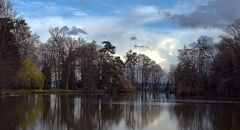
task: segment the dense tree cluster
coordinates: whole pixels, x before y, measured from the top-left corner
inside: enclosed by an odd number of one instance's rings
[[[40,72],[38,68],[37,69],[36,63],[32,62],[34,61],[32,60],[28,58],[29,59],[24,59],[21,64],[21,67],[17,74],[18,82],[18,86],[22,88],[28,88],[33,89],[42,88],[44,85],[44,77],[43,73]]]
[[[38,36],[30,31],[28,26],[24,19],[22,18],[17,17],[17,13],[12,9],[12,5],[9,1],[1,0],[0,1],[0,73],[1,71],[0,80],[0,89],[10,88],[17,87],[17,79],[16,74],[17,72],[20,68],[20,64],[21,60],[23,60],[28,57],[33,57],[36,48],[39,41]]]
[[[191,93],[200,93],[205,92],[230,94],[230,95],[234,94],[238,94],[240,91],[239,83],[240,85],[240,42],[240,20],[236,20],[231,24],[227,26],[226,30],[226,34],[220,37],[219,43],[212,45],[208,42],[206,38],[202,37],[198,39],[198,40],[193,48],[187,48],[186,45],[183,49],[179,50],[178,58],[179,62],[177,66],[174,70],[172,74],[174,74],[174,82],[176,82],[176,87],[178,92]]]
[[[108,41],[103,41],[101,45],[96,43],[95,41],[88,43],[84,40],[80,38],[77,39],[73,38],[58,27],[56,27],[49,30],[51,36],[47,43],[41,44],[39,47],[40,64],[43,69],[43,72],[46,78],[45,88],[55,87],[65,89],[73,89],[80,88],[86,90],[119,90],[131,83],[132,86],[138,86],[145,89],[149,88],[151,83],[153,87],[160,83],[160,79],[163,71],[159,65],[158,65],[148,57],[142,54],[137,55],[137,53],[131,51],[127,52],[125,57],[126,61],[122,61],[120,57],[115,55],[116,51],[116,47],[112,45],[112,43]]]
[[[24,18],[18,17],[17,13],[13,10],[11,2],[7,0],[0,0],[0,89],[27,88],[35,89],[38,88],[48,89],[52,88],[71,89],[96,90],[107,90],[112,91],[128,89],[135,89],[142,90],[159,88],[162,84],[166,74],[158,64],[147,56],[143,54],[138,54],[130,49],[126,54],[123,61],[116,53],[116,48],[110,41],[104,41],[100,44],[95,41],[87,42],[83,39],[79,37],[73,36],[66,29],[58,27],[50,28],[49,31],[50,37],[46,43],[41,43],[37,34],[32,32],[29,27]],[[171,66],[168,76],[167,86],[166,90],[176,91],[180,93],[213,93],[238,94],[240,90],[238,86],[240,82],[240,20],[236,20],[235,22],[227,26],[225,35],[220,36],[220,41],[216,44],[211,44],[206,37],[201,37],[189,47],[185,46],[179,52],[178,59],[179,63],[175,66]],[[169,89],[173,83],[176,87]]]
[[[12,4],[7,0],[0,0],[0,70],[1,74],[0,79],[0,89],[11,89],[15,88],[34,89],[41,88],[48,89],[52,88],[71,89],[98,90],[111,90],[132,89],[136,89],[132,86],[135,86],[139,89],[146,89],[158,87],[161,81],[161,77],[164,73],[160,66],[144,54],[138,54],[130,50],[125,57],[126,61],[125,62],[118,56],[116,56],[116,48],[110,41],[103,41],[101,45],[93,41],[90,43],[81,38],[77,38],[68,33],[66,29],[58,27],[51,28],[49,29],[50,37],[46,43],[41,43],[37,34],[32,32],[29,27],[24,18],[18,17],[17,13],[12,8]]]
[[[125,59],[126,57],[126,70],[125,77],[130,80],[133,85],[137,86],[137,88],[142,90],[145,89],[153,89],[157,87],[161,86],[161,79],[163,79],[164,72],[160,66],[155,63],[155,61],[151,60],[148,56],[141,54],[137,54],[131,50],[126,54]]]

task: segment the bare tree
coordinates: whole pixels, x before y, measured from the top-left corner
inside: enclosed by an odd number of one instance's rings
[[[163,77],[164,72],[161,67],[160,65],[154,64],[153,64],[151,68],[151,81],[152,87],[153,89],[157,89],[157,86],[158,88],[161,82],[161,78]]]
[[[16,37],[16,42],[19,47],[20,55],[21,53],[21,58],[24,59],[29,58],[36,59],[37,56],[36,55],[37,48],[40,43],[39,37],[36,33],[32,33],[30,30],[30,28],[27,24],[25,20],[23,18],[19,18],[17,19],[16,20],[15,26],[16,28],[14,29],[14,33]]]
[[[139,54],[138,56],[140,67],[141,65],[141,79],[142,77],[141,84],[141,89],[147,89],[150,77],[151,71],[152,71],[152,67],[150,67],[156,63],[150,59],[150,58],[143,54]]]
[[[13,10],[12,3],[8,0],[0,0],[0,18],[8,18],[12,20],[14,20],[15,19],[17,14],[16,11]]]
[[[98,85],[98,78],[99,74],[98,67],[98,60],[99,54],[98,56],[97,46],[94,41],[91,43],[87,43],[82,45],[79,49],[80,49],[78,54],[77,57],[78,68],[79,78],[81,82],[81,87],[84,89],[98,89],[96,88]]]
[[[132,51],[133,50],[131,50],[127,52],[125,56],[126,62],[125,61],[126,67],[126,77],[127,77],[126,79],[130,81],[133,86],[135,83],[135,70],[137,59],[137,53]]]

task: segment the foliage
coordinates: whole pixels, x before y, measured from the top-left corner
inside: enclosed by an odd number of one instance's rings
[[[114,57],[115,51],[115,46],[112,45],[111,42],[107,41],[102,42],[102,43],[104,46],[99,50],[100,56],[100,86],[102,89],[115,90],[120,88],[121,86],[121,77],[122,73],[123,63],[120,58],[121,57]]]
[[[148,57],[137,53],[130,50],[130,51],[126,53],[126,62],[124,63],[120,57],[116,55],[116,48],[110,41],[103,41],[101,46],[94,41],[90,43],[88,43],[81,38],[76,38],[66,32],[66,29],[58,27],[51,28],[49,29],[50,37],[46,43],[40,44],[39,36],[31,31],[30,28],[24,18],[19,17],[12,7],[12,3],[8,0],[0,0],[0,55],[0,70],[1,74],[0,81],[0,88],[13,86],[14,77],[17,77],[19,82],[18,88],[42,88],[47,89],[53,86],[57,88],[68,89],[85,89],[94,90],[98,89],[107,90],[120,90],[123,85],[124,80],[130,81],[133,86],[137,84],[144,84],[144,89],[148,88],[150,83],[155,85],[160,82],[161,72],[163,72],[160,66],[158,65]],[[19,71],[20,61],[22,61],[20,70]],[[40,68],[41,72],[37,69]]]
[[[16,72],[19,68],[20,62],[20,57],[18,47],[16,44],[15,36],[13,32],[12,34],[12,31],[14,27],[14,21],[8,18],[0,18],[0,60],[0,73],[1,71],[0,78],[0,89],[8,88],[13,87],[15,86],[14,81],[16,79],[14,79]]]
[[[130,82],[126,80],[123,80],[121,84],[122,84],[122,88],[119,90],[124,91],[134,91],[135,90],[134,86],[132,86]]]
[[[38,69],[36,63],[31,59],[24,59],[21,64],[21,68],[18,73],[17,76],[19,80],[21,85],[22,85],[22,87],[26,88],[30,89],[28,88],[35,89],[42,89],[42,88],[44,85],[44,76]]]
[[[10,0],[0,0],[0,73],[1,71],[0,80],[0,88],[6,89],[7,88],[15,88],[19,86],[16,83],[16,74],[20,66],[20,60],[25,58],[28,57],[32,57],[36,58],[35,52],[36,54],[37,43],[39,42],[39,38],[36,34],[32,34],[32,33],[26,22],[23,18],[19,18],[15,10],[13,10],[12,4]]]
[[[18,45],[20,54],[22,59],[29,58],[36,58],[36,52],[38,45],[40,42],[39,37],[36,33],[32,33],[30,30],[30,28],[26,22],[23,18],[17,18],[15,22],[15,27],[17,27],[14,31],[16,38],[16,44]]]

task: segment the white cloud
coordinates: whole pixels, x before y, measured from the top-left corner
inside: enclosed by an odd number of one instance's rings
[[[77,16],[87,16],[88,14],[88,13],[78,10],[74,11],[73,10],[73,14]]]
[[[134,9],[134,10],[137,15],[158,15],[159,12],[160,14],[160,10],[157,10],[159,9],[153,6],[148,6],[144,5],[146,6],[140,5],[135,8]]]
[[[217,39],[219,34],[221,33],[221,30],[215,29],[210,30],[206,29],[192,29],[172,30],[168,30],[169,33],[166,34],[157,32],[153,30],[144,28],[142,27],[122,26],[122,21],[123,19],[115,17],[98,17],[76,18],[65,19],[61,17],[45,17],[47,18],[37,19],[39,18],[29,20],[29,24],[32,28],[33,31],[38,33],[41,37],[42,41],[46,41],[50,35],[47,32],[49,28],[53,26],[57,26],[61,27],[67,25],[80,27],[85,29],[88,35],[80,35],[88,41],[95,40],[99,43],[105,40],[111,41],[117,48],[117,53],[122,56],[130,49],[134,50],[134,51],[148,55],[152,59],[161,64],[167,70],[170,64],[176,64],[178,60],[176,60],[178,49],[182,48],[184,44],[187,45],[194,41],[196,41],[199,36],[204,35],[208,35]],[[149,47],[149,49],[144,49],[134,48],[135,43],[137,45],[145,45]],[[131,36],[135,36],[139,39],[136,41],[130,41]]]
[[[164,29],[166,30],[160,29],[159,30],[147,28],[141,25],[147,24],[165,19],[168,17],[164,12],[160,10],[153,6],[143,6],[141,5],[134,8],[130,9],[129,15],[125,16],[100,16],[88,15],[88,13],[82,12],[80,10],[76,10],[70,7],[65,7],[65,11],[75,13],[76,14],[71,16],[65,17],[60,15],[56,15],[58,12],[51,14],[44,15],[44,17],[36,17],[37,16],[43,16],[43,12],[39,11],[35,12],[35,17],[33,15],[27,15],[25,16],[33,32],[37,32],[40,36],[42,41],[46,42],[49,36],[48,32],[49,28],[57,26],[62,27],[66,25],[69,26],[75,26],[83,29],[89,34],[80,36],[88,41],[95,40],[99,43],[103,41],[108,40],[112,42],[117,48],[117,54],[123,57],[128,50],[131,49],[139,53],[145,54],[155,61],[160,64],[163,68],[168,69],[170,64],[177,64],[177,55],[178,49],[182,48],[184,44],[188,44],[196,41],[199,36],[204,35],[208,35],[216,39],[221,30],[215,29]],[[134,45],[144,45],[150,47],[144,49],[134,48]],[[136,36],[138,40],[134,41],[130,40],[131,36]],[[162,32],[168,32],[166,33],[160,33]]]
[[[137,6],[132,8],[131,12],[130,10],[131,17],[130,15],[129,22],[133,21],[132,22],[137,25],[136,23],[141,24],[139,25],[146,24],[147,24],[155,22],[161,22],[161,21],[169,18],[170,17],[170,13],[167,11],[162,10],[154,6],[146,5],[139,5]]]

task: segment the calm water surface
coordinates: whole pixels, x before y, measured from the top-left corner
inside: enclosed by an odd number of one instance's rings
[[[122,94],[118,95],[102,94],[85,94],[63,95],[32,95],[22,96],[0,97],[0,130],[240,130],[240,103],[235,101],[209,99],[195,98],[180,98],[173,95],[169,95],[162,93],[137,93],[135,94]]]

